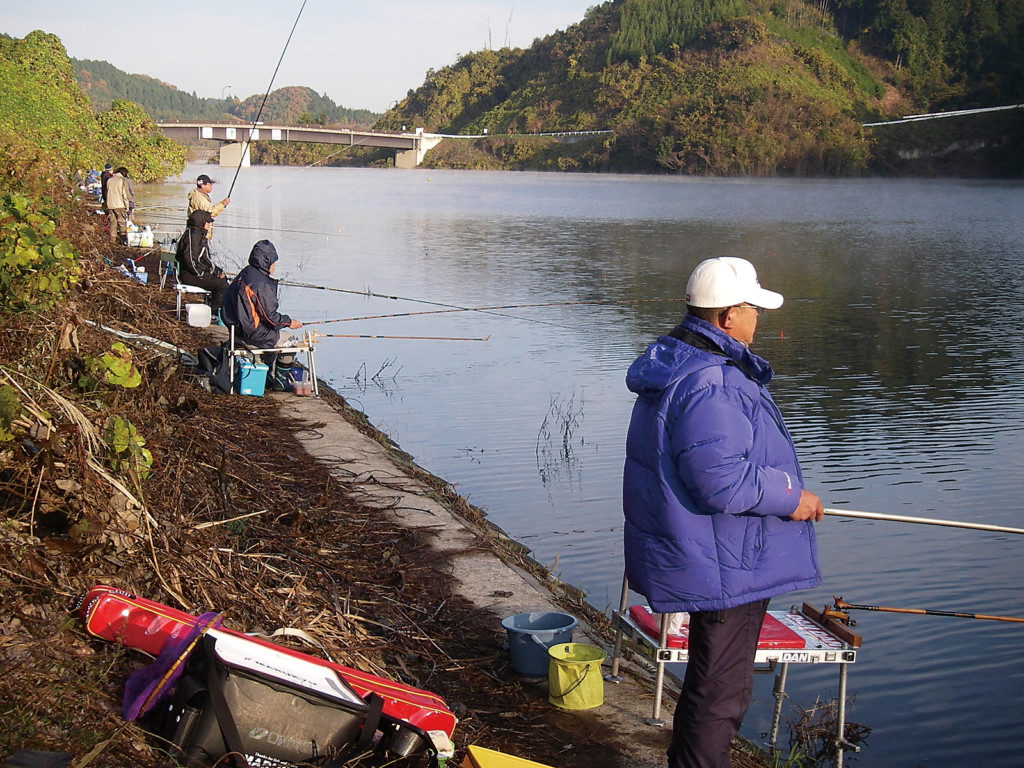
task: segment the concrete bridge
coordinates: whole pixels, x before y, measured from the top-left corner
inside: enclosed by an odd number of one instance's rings
[[[411,132],[396,133],[361,131],[305,125],[279,125],[261,124],[254,127],[248,124],[203,122],[158,122],[157,126],[167,138],[183,140],[201,139],[218,141],[224,144],[220,151],[220,166],[225,167],[249,166],[248,144],[257,141],[286,141],[373,147],[395,148],[395,163],[397,168],[414,168],[421,163],[427,151],[435,146],[445,137],[441,135],[424,133],[422,129]]]

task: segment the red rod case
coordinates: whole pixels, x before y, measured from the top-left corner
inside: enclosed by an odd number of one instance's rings
[[[110,586],[96,585],[81,599],[78,608],[78,617],[90,635],[156,656],[169,638],[185,636],[195,624],[196,616]],[[302,653],[234,630],[219,628],[216,633],[233,636],[245,642],[264,647],[276,654],[283,654],[314,663],[334,671],[363,698],[374,692],[384,700],[383,711],[384,716],[407,722],[422,732],[438,731],[450,740],[458,718],[447,708],[443,699],[435,694]],[[413,730],[407,736],[413,742]]]

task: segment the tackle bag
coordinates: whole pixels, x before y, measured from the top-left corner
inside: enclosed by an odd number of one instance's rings
[[[169,700],[144,718],[145,727],[173,744],[175,758],[190,768],[208,768],[226,760],[233,765],[272,768],[305,764],[335,768],[359,754],[369,751],[380,721],[383,699],[372,693],[364,700],[335,671],[215,629],[205,633],[190,656]]]
[[[288,391],[292,390],[290,375],[292,367],[296,364],[294,352],[280,352],[278,353],[270,353],[266,356],[273,358],[269,362],[269,369],[267,375],[267,387],[272,391]]]
[[[199,362],[196,368],[196,375],[207,382],[209,391],[219,394],[229,394],[231,389],[229,344],[226,342],[219,345],[203,348],[199,353]]]

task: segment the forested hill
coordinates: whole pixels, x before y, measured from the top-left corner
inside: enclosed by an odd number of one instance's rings
[[[486,50],[461,57],[453,66],[427,73],[426,82],[382,118],[379,128],[419,125],[432,132],[487,134],[493,137],[474,146],[453,142],[438,148],[436,162],[465,167],[515,167],[666,171],[703,174],[839,174],[863,172],[872,160],[874,135],[860,124],[919,112],[1024,103],[1024,0],[664,0],[615,0],[590,8],[581,23],[534,42],[529,49]],[[567,147],[498,138],[505,134],[612,129],[614,135]]]
[[[79,85],[88,96],[97,110],[105,110],[114,99],[127,99],[137,104],[156,120],[219,120],[238,119],[244,122],[254,121],[263,100],[263,94],[253,95],[243,100],[232,97],[221,99],[204,99],[145,75],[129,74],[104,61],[72,59],[72,63]],[[325,94],[321,95],[309,88],[289,86],[273,91],[268,98],[261,119],[266,122],[333,124],[351,127],[370,127],[380,115],[367,110],[347,108],[336,104]]]

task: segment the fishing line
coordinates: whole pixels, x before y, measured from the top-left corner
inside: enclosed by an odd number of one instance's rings
[[[504,309],[539,308],[561,306],[612,306],[621,304],[648,303],[667,301],[680,301],[684,299],[637,299],[633,300],[607,301],[570,301],[527,304],[500,305],[481,307],[454,307],[450,305],[438,304],[451,308],[413,312],[384,314],[317,321],[312,321],[307,324],[320,324],[362,320],[417,316],[461,312],[488,312]],[[435,302],[423,302],[432,305]]]
[[[333,233],[300,230],[274,228],[273,231],[283,233],[315,236],[332,237],[350,237],[341,232]],[[257,231],[266,231],[267,227],[232,224],[221,223],[220,218],[218,216],[217,229],[231,229]],[[177,219],[173,218],[164,219],[154,216],[147,218],[158,224],[177,224]]]
[[[330,291],[379,298],[417,303],[448,308],[444,311],[487,311],[482,309],[478,310],[461,306],[432,301],[392,295],[379,294],[367,291],[362,291],[281,280],[278,284],[312,289]],[[504,314],[499,312],[486,312],[494,316],[553,326],[561,328],[559,324],[535,318],[527,318]],[[311,323],[321,324],[334,321],[311,321]],[[380,315],[380,318],[389,317],[393,315]],[[393,316],[406,316],[397,314]],[[378,319],[376,317],[366,319]]]
[[[330,237],[349,237],[340,232],[333,233],[273,228],[272,232],[279,233],[283,233]],[[267,227],[240,225],[222,224],[218,222],[217,228],[245,230],[266,230]]]
[[[358,141],[347,145],[308,165],[301,168],[281,181],[286,181],[303,172],[303,171],[322,163],[334,156],[353,147],[362,145],[366,139],[361,139]],[[264,188],[268,190],[275,184],[271,184]],[[281,231],[285,230],[277,230]]]
[[[303,0],[302,4],[288,37],[261,104],[256,117],[244,143],[238,167],[237,167],[227,196],[230,197],[238,177],[239,172],[251,142],[252,132],[255,131],[260,122],[263,111],[280,67],[291,40],[296,27],[304,9],[307,0]]]

